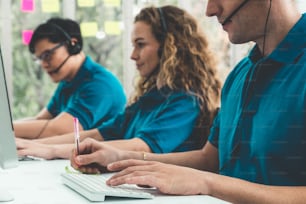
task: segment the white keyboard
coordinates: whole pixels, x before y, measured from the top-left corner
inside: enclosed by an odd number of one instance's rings
[[[136,187],[135,185],[124,185],[113,187],[107,185],[105,181],[109,178],[102,174],[100,175],[94,175],[74,173],[62,173],[61,176],[63,183],[68,186],[72,189],[86,198],[91,201],[104,201],[107,196],[117,197],[140,198],[153,198],[154,196],[148,192],[144,192],[144,190]]]

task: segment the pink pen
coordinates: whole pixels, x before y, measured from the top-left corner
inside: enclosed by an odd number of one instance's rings
[[[77,151],[78,156],[80,152],[79,151],[79,137],[80,137],[79,133],[79,129],[78,118],[74,117],[74,133],[75,143]]]

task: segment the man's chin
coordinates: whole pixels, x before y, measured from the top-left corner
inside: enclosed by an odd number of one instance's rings
[[[52,81],[52,82],[57,83],[61,81],[59,78],[54,77],[50,76],[50,77]]]

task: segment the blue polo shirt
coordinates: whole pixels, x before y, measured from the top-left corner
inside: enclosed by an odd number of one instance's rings
[[[302,17],[278,46],[269,56],[262,58],[257,46],[254,47],[249,56],[242,60],[229,75],[223,87],[221,101],[221,109],[213,124],[209,141],[218,148],[219,156],[219,168],[220,174],[235,177],[262,184],[273,185],[306,186],[306,131],[305,127],[306,101],[306,18],[304,14]]]
[[[159,153],[164,153],[176,151],[185,151],[195,149],[197,146],[198,141],[196,138],[196,134],[192,134],[193,129],[196,124],[200,111],[199,105],[195,96],[182,91],[172,91],[168,88],[164,87],[159,90],[155,88],[140,97],[138,101],[126,108],[125,112],[119,115],[111,121],[105,123],[100,127],[98,128],[104,140],[126,139],[139,138],[146,142],[151,149],[152,152]]]
[[[62,81],[59,83],[55,92],[47,106],[47,110],[55,117],[62,112],[66,112],[78,118],[84,130],[92,129],[98,127],[102,123],[114,117],[118,114],[123,111],[126,103],[126,99],[123,87],[118,79],[109,71],[98,63],[94,62],[91,58],[87,56],[84,62],[73,80],[69,81]]]

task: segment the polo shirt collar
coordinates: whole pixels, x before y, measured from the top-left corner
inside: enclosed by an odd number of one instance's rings
[[[171,92],[171,90],[169,87],[165,86],[157,90],[157,87],[155,87],[149,91],[139,98],[139,102],[142,108],[145,109],[150,109],[155,106],[160,104],[168,97]]]
[[[72,80],[68,82],[69,81],[63,81],[63,83],[65,83],[67,87],[73,87],[81,83],[81,82],[84,78],[86,75],[87,71],[86,67],[90,67],[90,63],[91,64],[93,63],[92,59],[87,56],[86,57],[83,63],[73,79]]]
[[[297,60],[300,55],[302,51],[306,46],[306,14],[303,14],[299,21],[295,24],[286,36],[279,44],[276,48],[267,58],[273,61],[283,64],[288,64],[286,63],[291,62],[293,63]],[[263,57],[262,56],[257,45],[251,51],[249,56],[250,60],[254,63],[261,59]]]

